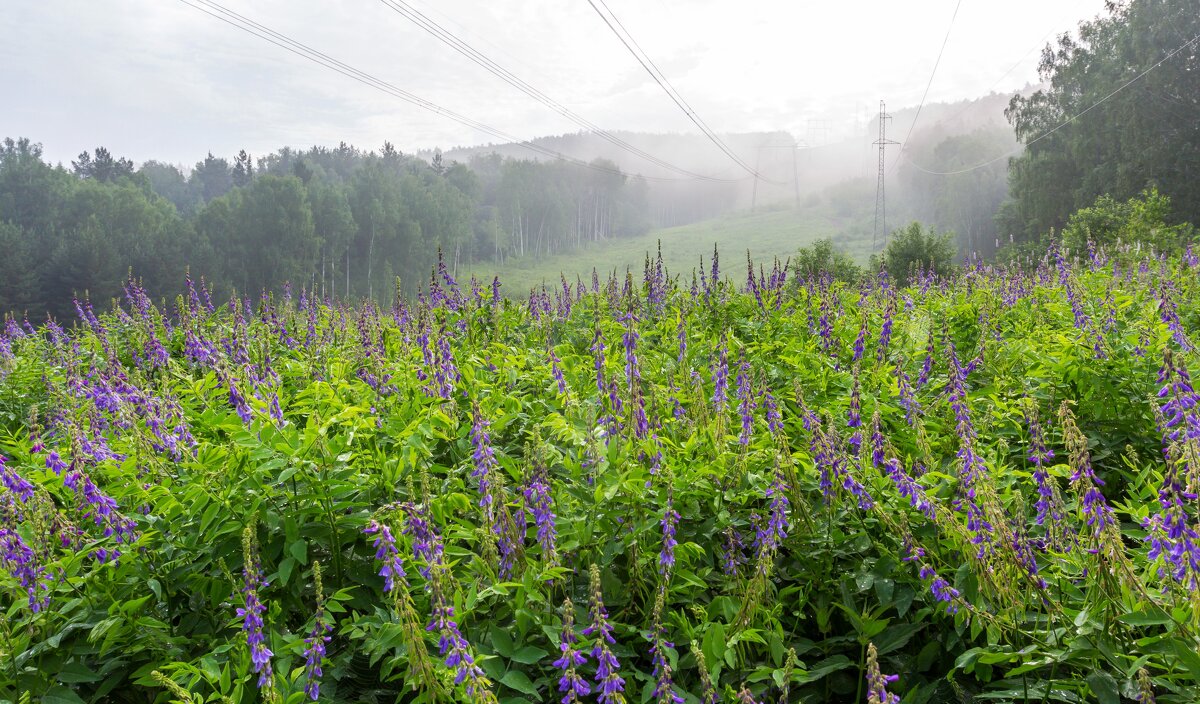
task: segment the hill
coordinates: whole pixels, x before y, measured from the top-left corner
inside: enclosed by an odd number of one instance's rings
[[[799,248],[821,238],[832,237],[843,229],[839,220],[820,208],[776,208],[768,210],[734,212],[721,217],[677,227],[658,229],[639,237],[609,240],[574,252],[536,260],[529,258],[513,258],[501,266],[491,263],[482,263],[468,270],[465,279],[473,274],[483,281],[499,274],[506,295],[517,296],[543,283],[550,285],[558,283],[562,273],[573,283],[576,276],[588,281],[593,268],[600,273],[629,269],[640,274],[647,254],[653,254],[661,242],[663,257],[670,273],[690,277],[691,270],[699,266],[702,256],[707,266],[715,244],[723,256],[722,269],[728,275],[743,276],[745,252],[748,248],[756,262],[769,262],[773,257],[788,258]],[[866,259],[869,243],[858,239],[839,242],[840,246],[858,259]]]

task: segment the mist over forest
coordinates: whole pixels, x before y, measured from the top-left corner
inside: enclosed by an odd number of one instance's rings
[[[719,137],[690,133],[578,132],[509,143],[404,152],[402,139],[380,145],[286,146],[268,154],[199,154],[192,164],[137,163],[100,145],[90,145],[68,164],[48,164],[36,135],[5,139],[0,161],[0,310],[61,317],[74,312],[72,299],[87,297],[101,303],[119,295],[131,273],[160,297],[179,293],[187,273],[221,293],[277,291],[286,284],[332,298],[389,300],[396,291],[412,296],[422,288],[441,253],[450,272],[501,270],[515,262],[527,269],[553,257],[737,213],[780,208],[794,213],[796,232],[815,222],[833,245],[867,263],[894,231],[912,222],[949,237],[956,257],[992,257],[1000,248],[1040,241],[1066,226],[1073,212],[1108,194],[1122,202],[1152,188],[1162,190],[1165,222],[1185,222],[1197,216],[1196,156],[1198,123],[1186,110],[1199,96],[1194,54],[1159,66],[1126,91],[1111,94],[1115,76],[1158,61],[1172,36],[1158,35],[1177,9],[1118,9],[1081,25],[1081,40],[1067,33],[1042,52],[1039,86],[952,102],[888,107],[884,208],[876,209],[879,120],[875,106],[860,105],[851,124],[810,120],[803,134],[783,131],[725,133]],[[1150,43],[1130,43],[1123,35],[1158,37]],[[1091,47],[1120,46],[1121,51],[1089,52]],[[588,272],[562,271],[569,278]]]
[[[489,261],[501,266],[510,258],[536,259],[658,229],[710,219],[738,210],[784,206],[800,210],[825,205],[840,225],[827,235],[836,240],[865,237],[874,221],[874,155],[862,146],[878,128],[878,119],[858,125],[861,134],[813,144],[784,132],[725,135],[727,142],[765,177],[738,177],[702,135],[617,133],[626,142],[713,181],[681,177],[584,132],[532,140],[533,145],[574,160],[534,159],[523,145],[507,144],[405,154],[389,142],[373,150],[343,143],[336,147],[282,148],[270,154],[205,155],[191,166],[148,161],[139,165],[100,146],[83,152],[68,165],[45,163],[36,141],[8,139],[0,155],[0,244],[9,251],[0,288],[0,309],[63,316],[73,313],[73,296],[102,301],[119,295],[130,271],[159,296],[179,291],[187,271],[220,292],[278,290],[285,284],[316,289],[329,297],[389,299],[398,279],[402,291],[413,295],[435,265],[439,247],[452,272]],[[915,132],[894,178],[892,223],[915,219],[958,234],[961,251],[992,252],[996,229],[989,215],[1006,195],[1004,164],[975,177],[949,200],[938,200],[943,183],[924,180],[908,161],[939,169],[988,150],[1009,150],[1017,143],[1003,117],[1003,95],[955,104],[926,106],[923,127]],[[896,134],[911,124],[914,110],[897,110],[889,127]]]

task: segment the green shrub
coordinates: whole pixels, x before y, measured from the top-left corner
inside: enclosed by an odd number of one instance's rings
[[[1171,209],[1170,198],[1152,187],[1122,203],[1109,195],[1102,195],[1090,206],[1079,210],[1071,216],[1062,233],[1062,245],[1074,253],[1085,252],[1089,242],[1096,246],[1113,245],[1120,243],[1148,245],[1157,250],[1175,251],[1192,233],[1192,228],[1187,224],[1168,225]]]
[[[831,238],[816,240],[811,246],[799,248],[794,259],[794,269],[797,279],[806,279],[825,273],[831,274],[836,280],[849,281],[857,280],[861,276],[862,270],[849,255],[835,248]]]
[[[956,250],[952,233],[937,234],[932,228],[927,230],[915,221],[906,227],[895,231],[882,255],[882,265],[892,277],[898,281],[907,283],[916,268],[933,271],[939,274],[946,274],[953,270]]]

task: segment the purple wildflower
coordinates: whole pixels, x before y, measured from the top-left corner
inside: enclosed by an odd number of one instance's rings
[[[556,561],[556,531],[554,507],[549,485],[550,479],[544,463],[536,462],[523,493],[526,508],[533,514],[537,532],[537,539],[542,549],[543,557],[548,564]]]
[[[766,418],[769,430],[772,434],[781,434],[784,429],[781,413],[776,400],[769,389],[764,389],[763,398],[766,411]]]
[[[26,591],[31,612],[38,613],[49,605],[50,597],[49,577],[45,569],[38,561],[36,552],[27,545],[18,533],[6,527],[0,527],[0,565],[15,578]]]
[[[383,563],[379,573],[385,580],[385,593],[391,594],[396,592],[401,585],[405,583],[406,575],[403,565],[403,560],[397,548],[395,538],[389,527],[374,520],[362,531],[369,535],[376,535],[372,545],[376,548],[375,559]]]
[[[305,694],[313,701],[318,701],[319,695],[320,679],[323,675],[323,664],[326,654],[326,646],[332,638],[328,634],[332,629],[332,625],[327,622],[327,615],[324,605],[324,598],[321,577],[320,563],[314,562],[313,569],[316,597],[316,616],[314,625],[304,642],[305,670]]]
[[[563,626],[559,644],[561,657],[552,664],[564,672],[559,681],[559,691],[565,693],[561,700],[562,704],[569,704],[579,701],[591,691],[584,678],[577,673],[576,668],[586,662],[584,654],[575,649],[578,640],[574,630],[574,606],[568,597],[563,604]]]
[[[753,429],[753,412],[757,405],[755,401],[750,378],[750,366],[743,354],[740,361],[736,378],[736,394],[738,398],[742,424],[741,432],[739,438],[739,444],[744,447],[748,446]]]
[[[593,564],[590,569],[590,583],[589,610],[591,622],[583,631],[583,635],[595,638],[591,654],[596,663],[596,681],[599,689],[598,698],[599,704],[622,704],[625,681],[619,675],[620,663],[609,647],[616,643],[612,634],[613,630],[603,600],[598,566]]]
[[[454,610],[445,582],[448,572],[444,566],[435,570],[431,585],[432,601],[432,618],[426,630],[439,633],[439,654],[445,657],[445,665],[455,670],[455,685],[465,684],[465,691],[469,697],[474,697],[487,689],[487,682],[482,669],[478,665],[467,641],[462,635],[454,617]]]
[[[1035,505],[1037,513],[1036,518],[1037,525],[1043,525],[1048,517],[1055,522],[1061,521],[1063,517],[1056,498],[1053,483],[1045,466],[1054,456],[1054,452],[1046,446],[1043,429],[1037,418],[1036,407],[1031,400],[1027,405],[1025,415],[1030,435],[1030,451],[1027,459],[1034,464],[1033,475],[1037,489],[1038,499]]]
[[[668,489],[667,504],[660,523],[662,527],[662,544],[659,561],[659,571],[664,580],[669,577],[670,572],[675,563],[676,529],[681,515],[674,510],[672,494]]]
[[[683,704],[684,699],[676,693],[673,685],[672,674],[672,669],[665,651],[669,648],[673,648],[674,644],[665,640],[665,630],[660,623],[655,623],[653,637],[650,650],[653,664],[652,677],[656,683],[652,696],[658,704]]]
[[[877,650],[872,642],[868,647],[866,680],[868,684],[867,700],[869,704],[899,704],[901,698],[896,694],[892,693],[887,690],[888,685],[898,680],[898,675],[883,675],[879,667]]]
[[[884,312],[884,317],[880,333],[877,350],[877,362],[883,362],[886,357],[893,330],[893,319],[895,310],[894,299],[890,298]]]
[[[906,473],[899,460],[895,458],[885,460],[884,466],[887,474],[896,487],[899,494],[909,500],[911,506],[915,508],[932,521],[936,516],[935,506],[926,495],[922,486]]]
[[[937,600],[947,603],[947,610],[951,613],[956,613],[958,609],[957,603],[954,601],[960,596],[960,592],[948,584],[948,582],[938,575],[932,567],[926,565],[921,567],[919,573],[921,579],[933,579],[930,588],[932,593]]]
[[[568,390],[560,364],[559,360],[552,349],[547,349],[550,362],[552,375],[557,384],[558,390],[560,395],[565,395]]]
[[[725,409],[727,393],[728,379],[728,372],[727,349],[724,343],[719,348],[719,354],[716,362],[713,367],[714,393],[712,398],[714,409],[718,415],[723,413]]]
[[[861,413],[861,391],[859,375],[859,369],[856,365],[854,370],[853,381],[847,417],[847,427],[853,430],[849,442],[853,453],[856,457],[861,450],[862,438],[861,428],[862,424]]]
[[[868,331],[868,317],[864,314],[862,318],[859,330],[853,348],[853,361],[856,363],[862,360],[865,347],[865,342]]]
[[[743,556],[744,544],[740,533],[731,525],[726,527],[722,544],[721,553],[722,567],[728,577],[737,578],[739,566],[745,563],[745,557]]]
[[[788,518],[789,502],[787,495],[788,487],[780,467],[776,466],[772,482],[764,494],[770,501],[770,511],[767,524],[766,534],[763,541],[768,548],[774,548],[781,544],[787,533],[790,523]]]
[[[405,514],[406,520],[402,532],[410,538],[414,558],[425,563],[418,567],[418,572],[427,580],[431,579],[431,570],[442,563],[444,552],[444,546],[440,537],[431,523],[424,505],[419,506],[407,501],[401,507]]]
[[[27,502],[33,497],[35,489],[34,485],[19,475],[15,470],[6,466],[4,456],[0,455],[0,482],[23,503]]]
[[[272,652],[267,646],[262,615],[266,612],[266,605],[260,600],[259,590],[267,585],[262,576],[262,568],[254,544],[252,524],[245,529],[243,536],[244,565],[243,569],[245,606],[236,610],[237,617],[243,619],[242,629],[246,634],[246,638],[250,653],[253,671],[259,674],[257,685],[261,690],[272,685],[273,673],[271,662]]]

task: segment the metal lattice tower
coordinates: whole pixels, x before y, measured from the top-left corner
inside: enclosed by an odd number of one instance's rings
[[[875,224],[872,243],[872,255],[876,252],[876,245],[882,233],[884,243],[886,247],[887,232],[886,217],[885,182],[885,150],[887,145],[898,145],[898,142],[886,139],[886,126],[891,117],[886,111],[884,103],[881,99],[879,117],[879,138],[873,144],[878,146],[878,164],[877,193],[875,213]]]

